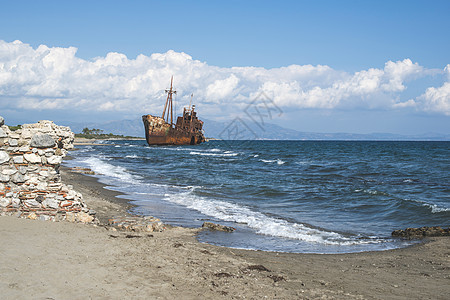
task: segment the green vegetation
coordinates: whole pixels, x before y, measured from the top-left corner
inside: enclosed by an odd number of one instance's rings
[[[19,129],[21,129],[21,125],[17,125],[15,126],[8,126],[11,131],[15,131]]]
[[[123,139],[137,139],[139,138],[129,136],[117,135],[110,133],[104,133],[103,130],[94,128],[90,129],[86,127],[82,131],[82,133],[78,133],[74,136],[79,138],[94,139],[110,139],[114,138]]]

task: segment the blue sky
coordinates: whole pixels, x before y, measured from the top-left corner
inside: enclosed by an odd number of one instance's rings
[[[329,132],[345,131],[359,133],[382,132],[403,133],[450,132],[449,68],[450,60],[450,1],[163,1],[1,1],[0,6],[0,39],[3,43],[0,51],[0,87],[0,114],[11,123],[34,122],[41,118],[78,121],[95,119],[106,120],[140,117],[144,112],[159,114],[164,99],[160,92],[167,86],[172,72],[178,85],[180,106],[186,103],[189,94],[195,92],[198,109],[210,119],[226,120],[239,114],[259,92],[265,92],[283,110],[284,114],[271,122],[302,131]],[[55,64],[51,69],[44,62],[50,60]],[[68,66],[62,70],[54,66]]]

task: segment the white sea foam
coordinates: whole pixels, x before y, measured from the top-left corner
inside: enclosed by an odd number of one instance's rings
[[[130,155],[124,156],[127,158],[141,158],[135,154],[132,155]]]
[[[260,159],[260,161],[267,163],[275,163],[275,162],[279,165],[285,164],[287,162],[280,160],[282,159],[270,160]]]
[[[240,205],[218,200],[211,200],[193,195],[192,190],[176,194],[165,194],[165,199],[174,203],[179,204],[198,211],[204,214],[224,221],[245,224],[260,234],[272,236],[289,238],[309,242],[333,245],[352,245],[361,244],[378,243],[382,240],[372,240],[352,239],[345,237],[338,233],[325,231],[308,227],[302,224],[289,222],[285,220],[275,218],[253,210],[245,206]]]
[[[428,203],[424,201],[422,201],[414,200],[414,201],[422,204],[422,206],[426,207],[430,209],[431,209],[431,213],[438,213],[450,211],[450,208],[441,207],[435,204]]]
[[[86,163],[94,172],[126,182],[132,182],[140,179],[140,177],[135,175],[130,174],[126,169],[120,166],[115,166],[99,158],[95,157],[91,157],[81,161],[82,163]]]
[[[448,207],[441,207],[436,204],[426,202],[426,201],[410,199],[402,199],[405,201],[409,201],[418,203],[423,206],[428,208],[431,209],[431,213],[438,213],[450,211],[450,208]]]
[[[207,156],[222,157],[227,157],[236,156],[239,154],[237,153],[232,153],[234,152],[228,153],[216,153],[206,152],[192,151],[188,154],[195,155]]]
[[[450,208],[446,208],[440,207],[434,204],[428,206],[432,207],[431,208],[432,213],[437,213],[450,211]]]

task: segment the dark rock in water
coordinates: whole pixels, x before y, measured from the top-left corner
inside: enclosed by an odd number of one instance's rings
[[[54,140],[50,135],[46,134],[37,134],[32,137],[30,145],[31,147],[42,148],[50,148],[54,146],[55,145],[55,141]]]
[[[395,237],[400,237],[412,239],[413,238],[433,237],[442,236],[450,236],[450,228],[442,228],[438,226],[434,226],[436,227],[429,227],[411,228],[407,228],[404,230],[396,230],[392,232],[392,236]]]
[[[235,228],[218,224],[217,224],[210,222],[204,222],[202,226],[204,228],[208,228],[214,230],[228,232],[232,232],[236,230]]]

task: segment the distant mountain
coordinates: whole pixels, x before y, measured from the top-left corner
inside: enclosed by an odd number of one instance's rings
[[[251,140],[255,139],[262,140],[268,139],[273,140],[425,140],[450,141],[450,134],[443,134],[431,133],[419,135],[403,135],[387,133],[356,134],[350,133],[323,133],[301,132],[296,130],[284,128],[277,125],[268,123],[262,124],[257,124],[251,120],[236,119],[228,123],[218,122],[210,120],[204,120],[205,124],[205,132],[207,137],[225,139],[232,139]]]
[[[450,134],[444,134],[430,133],[418,135],[403,135],[387,133],[356,134],[350,133],[324,133],[302,132],[267,123],[263,124],[258,124],[250,120],[246,120],[237,118],[229,122],[220,122],[204,119],[204,128],[206,137],[222,139],[257,140],[423,140],[450,141]],[[102,123],[88,122],[84,123],[66,122],[59,122],[63,125],[68,126],[76,133],[80,133],[84,127],[101,129],[106,133],[111,133],[119,135],[141,137],[145,137],[144,127],[141,119],[135,119],[133,120],[125,120],[113,121]]]

